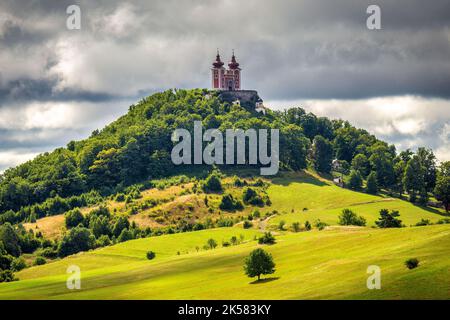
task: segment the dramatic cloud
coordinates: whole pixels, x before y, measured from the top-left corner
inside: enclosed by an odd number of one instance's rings
[[[429,109],[449,108],[450,89],[450,1],[436,0],[425,6],[421,0],[375,1],[381,8],[382,30],[372,31],[366,28],[367,8],[371,0],[320,1],[316,0],[250,1],[229,0],[215,1],[191,0],[183,1],[169,0],[135,1],[128,3],[116,0],[86,1],[43,1],[3,0],[0,5],[0,146],[3,151],[0,169],[18,162],[4,159],[19,159],[13,148],[23,148],[21,155],[50,150],[91,131],[98,125],[103,125],[125,110],[128,104],[149,93],[169,88],[210,87],[209,68],[218,46],[221,50],[223,59],[228,60],[233,47],[243,70],[243,87],[256,89],[266,101],[310,101],[319,101],[317,111],[324,115],[337,116],[351,120],[403,148],[419,143],[436,148],[443,159],[449,159],[448,113],[443,112],[437,120]],[[67,30],[66,25],[66,7],[77,3],[81,8],[81,30]],[[366,111],[359,108],[370,108],[372,123],[365,123]],[[24,143],[31,137],[39,132],[43,140]],[[352,113],[346,115],[347,105],[354,105]],[[34,145],[33,152],[25,152]],[[414,110],[415,115],[403,110]]]

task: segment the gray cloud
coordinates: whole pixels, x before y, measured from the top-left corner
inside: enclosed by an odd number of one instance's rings
[[[119,0],[81,1],[41,1],[5,0],[0,3],[0,109],[8,110],[8,117],[15,126],[1,127],[0,151],[16,146],[26,153],[26,148],[48,150],[77,136],[72,122],[58,128],[58,138],[52,136],[56,129],[43,126],[23,129],[19,120],[33,103],[38,115],[52,104],[52,108],[67,108],[67,104],[77,111],[79,119],[87,119],[85,133],[106,122],[102,119],[110,104],[115,106],[127,103],[149,93],[169,88],[209,87],[209,68],[218,46],[227,61],[233,48],[243,69],[242,79],[244,88],[257,89],[265,100],[319,100],[336,99],[348,101],[410,95],[430,99],[439,98],[450,100],[450,1],[436,0],[425,6],[422,0],[376,1],[362,0],[320,1],[316,0],[248,1],[161,0],[124,2]],[[372,32],[366,28],[366,9],[369,4],[379,4],[382,14],[382,30]],[[66,30],[66,7],[72,4],[80,4],[82,16],[82,29],[77,31]],[[19,130],[42,131],[42,147],[20,139]],[[411,138],[393,131],[385,138],[400,144]],[[431,130],[441,130],[450,119],[444,117],[438,127],[427,126]],[[433,123],[424,113],[424,122]],[[430,143],[430,138],[424,138],[423,143]],[[95,104],[99,111],[91,113]]]

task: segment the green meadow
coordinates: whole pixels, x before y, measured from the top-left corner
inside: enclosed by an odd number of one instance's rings
[[[29,268],[19,273],[20,281],[0,284],[0,299],[317,299],[448,299],[450,290],[449,272],[450,266],[450,225],[436,225],[431,226],[383,230],[366,228],[290,233],[278,236],[276,244],[263,247],[272,254],[276,263],[276,272],[257,284],[245,276],[242,268],[244,259],[251,250],[259,246],[253,238],[257,231],[227,228],[161,236],[129,241],[115,246],[73,256],[47,265]],[[243,233],[246,238],[243,243],[230,247],[219,247],[213,250],[195,250],[195,246],[201,245],[209,238],[224,239]],[[66,285],[66,268],[70,265],[78,265],[82,271],[81,290],[67,290]],[[381,269],[382,285],[380,290],[368,290],[366,284],[368,265],[378,265]],[[404,265],[404,260],[415,256],[421,261],[418,268],[409,271]],[[156,251],[156,258],[150,261],[145,259],[145,252],[148,248]],[[181,247],[184,251],[179,255],[174,252]]]
[[[422,219],[429,219],[432,223],[444,218],[444,213],[439,210],[415,206],[406,201],[382,196],[374,196],[340,188],[325,180],[308,173],[289,175],[272,180],[268,192],[273,205],[260,209],[262,213],[278,211],[278,215],[270,216],[268,228],[274,229],[281,219],[288,223],[321,220],[336,227],[295,233],[287,231],[276,231],[276,245],[262,245],[273,257],[276,264],[276,272],[257,283],[243,273],[244,259],[251,251],[260,246],[256,240],[261,234],[261,224],[255,223],[253,229],[244,229],[240,226],[171,234],[128,241],[99,249],[81,253],[40,266],[27,268],[16,274],[20,281],[0,284],[0,299],[450,299],[450,224],[410,227]],[[398,229],[380,229],[372,227],[382,208],[400,210],[400,218],[407,227]],[[337,227],[338,216],[343,208],[349,208],[367,219],[368,227]],[[381,290],[369,290],[366,285],[367,269],[371,264],[381,267]],[[81,271],[81,290],[67,290],[66,283],[69,276],[66,272],[70,265],[77,265]],[[408,258],[417,258],[420,262],[419,267],[409,270],[404,263]],[[217,248],[208,250],[203,247],[211,237],[218,243]],[[225,247],[221,245],[234,236],[239,239],[239,244]],[[150,250],[156,253],[156,259],[147,260],[145,253]]]
[[[269,196],[272,202],[272,208],[277,210],[280,214],[270,220],[270,225],[276,226],[282,220],[286,222],[287,228],[294,222],[304,223],[306,221],[312,223],[318,219],[330,225],[336,225],[339,219],[339,215],[344,208],[349,208],[357,214],[365,217],[367,221],[367,226],[374,226],[381,209],[398,210],[400,214],[400,220],[407,226],[414,225],[422,219],[427,219],[434,223],[443,218],[445,218],[443,210],[429,207],[421,207],[400,199],[383,196],[373,195],[341,188],[326,180],[319,179],[305,172],[300,179],[296,176],[290,176],[274,179],[272,184],[268,190]]]

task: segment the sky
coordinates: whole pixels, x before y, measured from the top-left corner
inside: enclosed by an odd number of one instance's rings
[[[228,62],[233,48],[242,69],[242,88],[256,89],[268,108],[281,109],[298,106],[321,116],[344,119],[397,146],[399,150],[421,146],[432,148],[440,161],[450,160],[450,0],[435,0],[424,4],[423,0],[369,1],[361,0],[324,1],[320,0],[224,0],[208,1],[204,0],[80,1],[51,1],[1,0],[0,5],[0,172],[68,142],[85,138],[95,129],[103,127],[127,111],[129,106],[149,94],[171,88],[210,88],[210,66],[219,47],[223,61]],[[81,8],[81,30],[70,30],[66,27],[67,7],[74,4]],[[381,30],[368,30],[366,21],[370,14],[365,11],[370,4],[379,5],[381,12]]]

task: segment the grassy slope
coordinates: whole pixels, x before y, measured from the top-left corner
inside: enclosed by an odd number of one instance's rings
[[[288,226],[293,222],[299,221],[303,223],[307,220],[312,222],[318,219],[332,225],[336,225],[338,221],[338,217],[343,208],[349,208],[356,213],[365,217],[367,221],[368,226],[374,225],[374,221],[378,220],[380,208],[400,210],[400,218],[405,225],[414,225],[423,218],[428,219],[433,222],[443,218],[441,210],[416,206],[406,201],[398,199],[372,195],[356,192],[338,187],[328,181],[313,176],[308,174],[303,174],[299,180],[298,175],[292,175],[281,178],[277,178],[273,180],[273,185],[269,188],[268,193],[272,202],[272,208],[278,210],[281,214],[270,220],[271,225],[278,224],[282,219],[286,222]],[[307,207],[307,211],[302,210]]]
[[[67,298],[97,298],[101,299],[120,298],[152,299],[205,298],[223,299],[282,298],[387,298],[450,298],[449,270],[450,266],[450,225],[443,225],[389,230],[382,230],[366,228],[329,230],[279,235],[277,244],[267,248],[274,256],[277,265],[276,280],[252,285],[242,272],[243,258],[258,245],[252,240],[258,231],[233,228],[216,229],[135,240],[86,253],[82,253],[47,265],[25,269],[17,275],[22,281],[0,285],[0,299]],[[289,224],[295,221],[313,221],[318,218],[330,224],[336,224],[338,215],[343,208],[348,207],[367,218],[369,226],[378,216],[379,209],[384,208],[400,210],[401,218],[406,225],[414,224],[423,217],[435,221],[441,218],[440,211],[418,207],[404,201],[359,193],[336,187],[327,181],[308,174],[293,174],[274,179],[268,190],[273,205],[261,211],[276,210],[285,213],[270,219],[272,225],[284,220]],[[203,247],[207,239],[214,238],[218,243],[241,234],[246,235],[246,242],[238,246],[197,252],[196,247]],[[367,265],[376,264],[382,268],[382,290],[368,291],[365,286]],[[66,289],[66,268],[73,263],[81,267],[82,273],[82,290],[73,292]],[[407,270],[402,263],[409,257],[419,257],[422,266],[415,270]],[[156,251],[157,258],[151,262],[144,258],[147,250]]]
[[[197,252],[194,246],[202,245],[210,236],[218,240],[242,233],[251,239],[257,231],[227,228],[141,239],[78,255],[46,265],[27,269],[18,274],[22,281],[0,285],[0,299],[28,299],[37,298],[60,299],[180,299],[184,298],[201,299],[258,299],[363,298],[402,299],[427,298],[450,299],[449,271],[450,267],[450,225],[432,226],[385,230],[362,228],[350,231],[346,230],[314,231],[278,236],[278,244],[264,247],[273,254],[278,269],[270,281],[253,284],[243,273],[242,267],[245,256],[258,245],[255,241],[249,241],[237,246]],[[65,284],[66,278],[65,269],[72,264],[80,265],[82,272],[82,290],[76,291],[67,290]],[[382,290],[366,290],[366,268],[373,264],[380,266],[382,271]],[[403,263],[409,257],[418,257],[422,264],[416,269],[408,271]],[[150,248],[156,251],[157,258],[151,261],[145,260],[144,253]],[[178,256],[175,250],[189,251]]]

